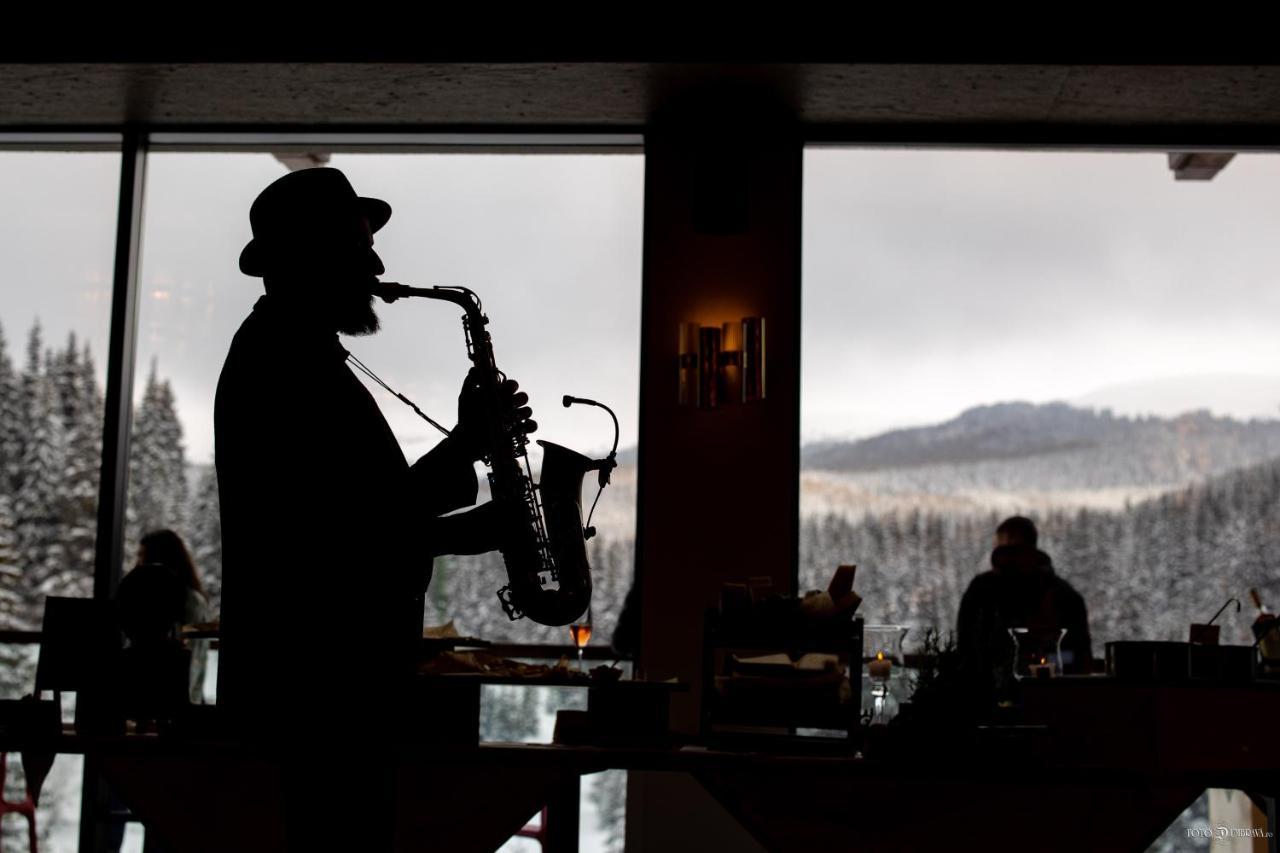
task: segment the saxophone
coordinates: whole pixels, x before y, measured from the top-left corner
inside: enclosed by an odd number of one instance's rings
[[[616,431],[614,451],[604,459],[594,460],[553,442],[537,441],[544,450],[540,484],[534,484],[527,453],[528,438],[500,416],[500,392],[505,376],[496,366],[488,323],[478,296],[466,287],[441,287],[418,288],[385,281],[374,286],[374,294],[389,304],[400,298],[415,297],[447,301],[464,309],[463,326],[468,356],[474,367],[486,407],[483,462],[490,468],[488,480],[502,528],[498,537],[509,583],[496,592],[505,613],[512,621],[525,617],[545,626],[564,626],[577,620],[589,607],[593,585],[584,543],[595,531],[582,523],[581,490],[586,472],[597,471],[601,490],[608,484],[610,471],[616,466]],[[583,403],[608,408],[594,401],[566,396],[562,404]]]

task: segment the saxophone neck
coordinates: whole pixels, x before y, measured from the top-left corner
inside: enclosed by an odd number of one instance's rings
[[[414,287],[394,282],[377,282],[372,289],[372,294],[390,304],[401,298],[417,297],[451,302],[465,308],[469,317],[474,313],[486,322],[478,295],[468,288],[459,286]]]

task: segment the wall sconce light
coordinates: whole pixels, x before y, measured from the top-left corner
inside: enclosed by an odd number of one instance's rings
[[[765,319],[760,317],[747,317],[738,322],[727,322],[720,326],[702,326],[696,323],[681,323],[679,329],[678,383],[678,400],[680,405],[713,408],[738,402],[752,402],[764,399],[766,390],[765,379]]]

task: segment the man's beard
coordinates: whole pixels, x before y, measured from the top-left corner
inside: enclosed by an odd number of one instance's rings
[[[380,321],[374,308],[374,298],[371,294],[367,300],[348,306],[343,306],[339,313],[336,326],[338,332],[345,335],[358,336],[370,335],[380,330]]]

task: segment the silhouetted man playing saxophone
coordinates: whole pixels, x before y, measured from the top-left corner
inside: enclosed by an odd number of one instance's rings
[[[215,409],[216,465],[220,492],[224,557],[218,704],[239,732],[321,762],[286,761],[286,796],[293,799],[290,847],[336,843],[341,821],[327,820],[316,826],[308,809],[324,809],[323,792],[340,778],[333,762],[347,762],[347,745],[396,731],[403,719],[422,629],[423,597],[434,554],[494,551],[499,544],[489,505],[445,518],[440,515],[474,504],[478,490],[473,464],[481,455],[480,401],[468,380],[459,398],[459,422],[448,438],[410,466],[371,395],[350,370],[338,334],[367,335],[378,330],[371,289],[385,269],[373,248],[373,235],[388,221],[392,209],[382,200],[358,197],[340,170],[320,168],[290,173],[263,190],[249,212],[254,237],[239,257],[243,273],[264,279],[265,291],[232,341],[218,385]],[[389,774],[379,770],[375,739],[368,787],[370,802],[389,830]],[[536,430],[525,395],[506,383],[504,413],[523,433]],[[361,819],[360,849],[370,849],[369,826],[379,820]],[[318,771],[327,782],[318,790],[309,779]]]

